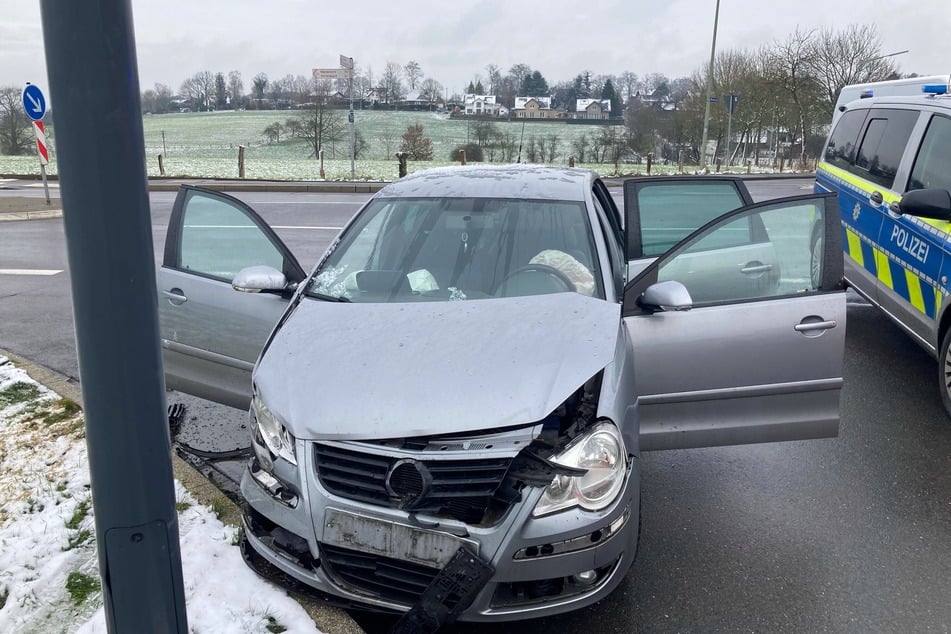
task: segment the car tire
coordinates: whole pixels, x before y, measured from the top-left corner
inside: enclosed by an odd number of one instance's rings
[[[943,335],[937,367],[938,382],[943,404],[947,415],[951,418],[951,327]]]
[[[824,243],[821,231],[813,231],[810,243],[810,277],[813,290],[820,290],[822,279],[822,266]]]

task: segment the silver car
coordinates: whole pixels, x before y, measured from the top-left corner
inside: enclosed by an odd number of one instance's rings
[[[846,313],[838,216],[834,195],[810,195],[752,204],[742,180],[709,176],[627,181],[623,219],[603,181],[589,171],[523,166],[434,169],[414,174],[382,189],[353,217],[309,275],[248,205],[220,193],[184,186],[173,210],[159,283],[167,387],[251,411],[254,454],[244,474],[246,556],[256,567],[269,565],[350,606],[404,613],[408,628],[455,619],[485,621],[521,619],[572,610],[601,599],[617,586],[635,559],[639,513],[639,460],[643,451],[832,437],[837,435]],[[810,274],[810,230],[816,217],[825,220],[825,255],[817,284]]]

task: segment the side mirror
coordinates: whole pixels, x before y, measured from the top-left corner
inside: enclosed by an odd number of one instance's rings
[[[664,281],[652,285],[647,288],[638,300],[639,305],[652,311],[668,310],[681,311],[691,310],[692,306],[692,299],[687,289],[682,283],[675,281]]]
[[[270,292],[274,293],[286,291],[288,286],[285,274],[269,266],[258,265],[244,268],[237,273],[232,282],[233,290],[249,293]]]
[[[951,193],[947,190],[939,188],[930,188],[910,191],[904,194],[898,204],[898,211],[903,214],[946,221],[951,220]]]

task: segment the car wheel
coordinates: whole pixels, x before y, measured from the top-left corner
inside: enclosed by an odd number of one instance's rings
[[[951,418],[951,327],[945,333],[943,337],[938,360],[938,380],[943,404],[947,415]]]
[[[822,280],[822,265],[824,245],[823,237],[821,231],[817,231],[812,235],[810,254],[810,273],[812,288],[817,291],[820,288]]]

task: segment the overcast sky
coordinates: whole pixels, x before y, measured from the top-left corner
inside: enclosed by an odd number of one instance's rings
[[[573,0],[516,1],[354,0],[321,3],[316,0],[133,0],[140,84],[144,89],[160,81],[176,92],[184,79],[198,71],[241,71],[247,91],[255,74],[265,72],[271,79],[290,74],[309,75],[313,67],[336,67],[340,53],[354,57],[358,68],[372,67],[376,79],[387,62],[418,61],[424,73],[459,93],[476,74],[485,75],[485,64],[495,63],[505,71],[515,63],[526,63],[552,83],[572,78],[583,69],[614,74],[629,70],[642,76],[655,71],[674,77],[687,75],[708,62],[716,0],[607,0],[584,3]],[[894,58],[902,72],[925,74],[951,73],[947,39],[951,26],[951,3],[947,0],[896,0],[888,2],[809,0],[721,0],[717,49],[752,49],[786,37],[796,28],[844,27],[851,23],[874,23],[880,32],[884,53],[911,50]],[[39,6],[36,1],[0,0],[0,86],[33,83],[47,87]]]

